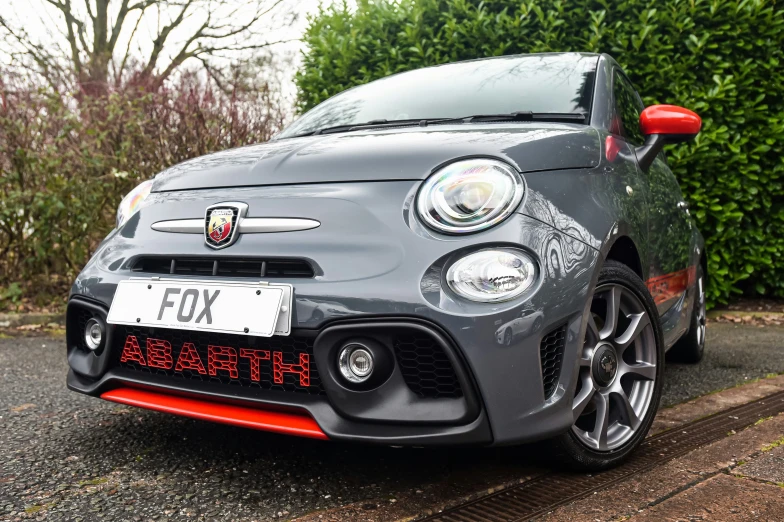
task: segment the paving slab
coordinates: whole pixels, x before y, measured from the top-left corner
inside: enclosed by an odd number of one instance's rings
[[[765,448],[760,456],[734,469],[734,474],[770,482],[784,487],[784,436],[776,442],[779,445],[770,449]],[[784,490],[780,493],[784,496]]]
[[[596,521],[607,521],[625,519],[660,503],[664,500],[701,483],[713,476],[729,471],[743,461],[748,461],[762,452],[771,442],[779,439],[784,431],[784,413],[734,434],[729,433],[726,438],[701,448],[608,489],[600,491],[589,497],[558,508],[542,519],[551,522],[566,522],[587,520]],[[784,504],[784,490],[779,490],[780,500]],[[677,440],[678,430],[672,430],[673,439]],[[719,517],[705,520],[723,520]]]
[[[680,493],[645,511],[631,517],[628,522],[698,521],[705,520],[731,522],[742,522],[754,520],[767,521],[784,521],[784,489],[777,486],[740,478],[719,474]]]

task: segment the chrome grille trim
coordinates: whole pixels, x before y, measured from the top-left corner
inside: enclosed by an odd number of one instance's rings
[[[307,230],[319,227],[321,223],[315,220],[302,218],[241,218],[238,227],[238,233],[271,233]],[[187,219],[160,221],[152,224],[151,228],[156,231],[172,233],[203,234],[205,229],[205,221],[202,217],[193,219]]]

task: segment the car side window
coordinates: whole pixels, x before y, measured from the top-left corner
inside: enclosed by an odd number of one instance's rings
[[[643,107],[636,92],[629,81],[622,75],[617,70],[614,74],[613,88],[613,92],[615,100],[616,118],[613,126],[618,126],[621,128],[610,129],[612,132],[623,135],[630,142],[636,145],[641,145],[644,141],[644,137],[640,128],[639,119]]]

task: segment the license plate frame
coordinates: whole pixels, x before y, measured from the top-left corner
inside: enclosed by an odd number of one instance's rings
[[[131,278],[119,282],[106,322],[111,324],[210,332],[265,337],[276,335],[288,336],[291,330],[291,312],[293,300],[293,285],[285,283],[272,283],[265,281],[242,281],[165,278]],[[197,321],[206,303],[210,299],[208,314]],[[185,290],[196,290],[196,297],[191,291],[188,297],[184,296]],[[188,321],[178,320],[190,316]]]

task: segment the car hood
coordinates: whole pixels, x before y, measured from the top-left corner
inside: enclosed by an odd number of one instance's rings
[[[438,166],[458,158],[485,156],[505,160],[522,172],[595,167],[600,163],[600,145],[597,130],[585,125],[528,123],[433,125],[427,127],[381,129],[280,140],[221,152],[193,159],[171,167],[156,176],[153,192],[227,187],[276,185],[328,182],[403,180],[417,180],[427,178]]]

